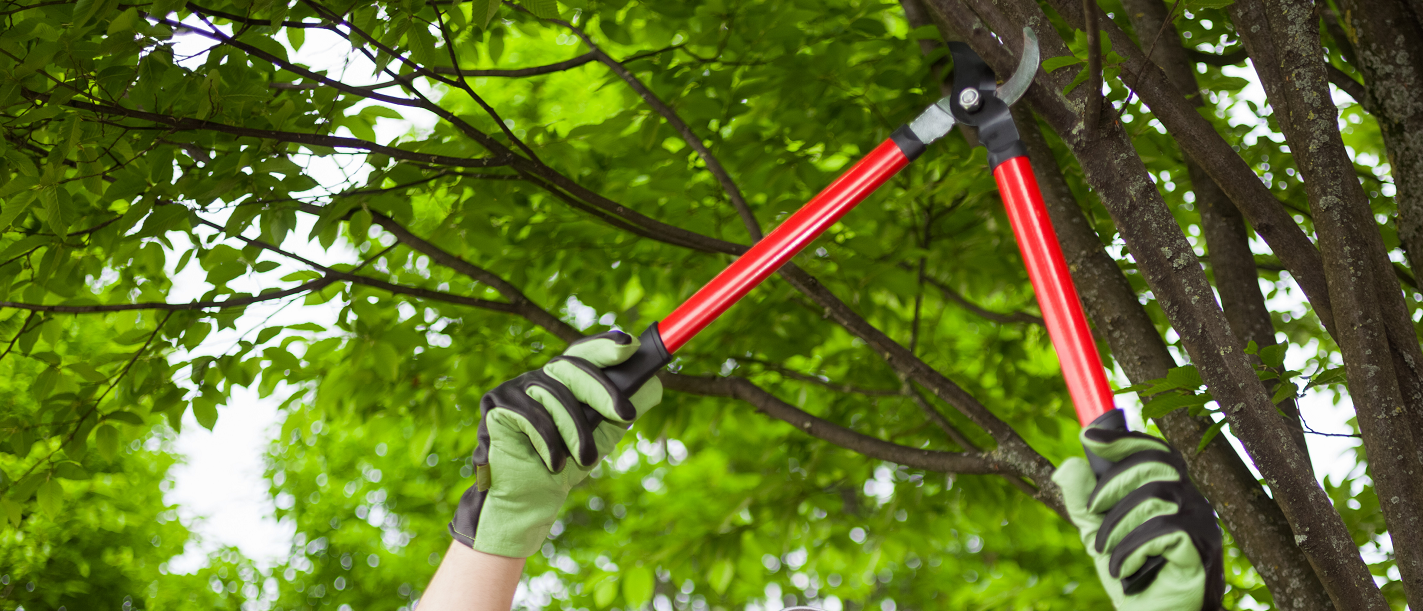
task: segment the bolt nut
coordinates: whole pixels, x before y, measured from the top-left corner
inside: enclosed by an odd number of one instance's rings
[[[972,112],[978,109],[981,104],[981,97],[979,91],[974,88],[966,88],[960,91],[958,98],[959,104],[965,111]]]

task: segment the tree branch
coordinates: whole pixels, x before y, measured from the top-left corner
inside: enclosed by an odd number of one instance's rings
[[[1190,48],[1185,48],[1185,53],[1192,62],[1216,66],[1239,65],[1244,63],[1249,57],[1247,50],[1243,46],[1221,54],[1210,53]]]
[[[192,131],[207,130],[242,137],[258,138],[305,145],[363,150],[405,160],[416,161],[437,165],[472,168],[494,167],[508,164],[493,158],[462,158],[413,152],[355,138],[239,127],[206,120],[157,114],[108,104],[101,104],[71,99],[65,105],[74,108],[99,114],[114,115],[153,122],[173,131]],[[23,89],[24,94],[31,99],[48,100],[48,95]]]
[[[318,82],[339,91],[400,106],[419,107],[418,103],[412,100],[378,93],[371,90],[349,85],[317,73],[297,64],[283,60],[272,54],[229,36],[217,29],[209,30],[139,11],[141,16],[174,29],[191,32],[224,45],[239,49],[250,55],[264,60],[282,69],[290,71],[312,81]],[[189,8],[194,8],[190,3]]]
[[[1382,110],[1377,101],[1362,84],[1338,68],[1326,62],[1325,66],[1329,82],[1333,84],[1354,99],[1369,114],[1382,119]]]
[[[952,288],[946,283],[932,276],[926,276],[925,280],[939,291],[943,297],[958,304],[966,310],[980,317],[1000,323],[1023,323],[1041,325],[1045,324],[1042,318],[1025,312],[1000,313],[988,310],[970,301]]]
[[[53,305],[0,301],[0,308],[10,308],[40,312],[73,313],[90,313],[147,310],[171,311],[199,310],[212,308],[223,309],[246,306],[256,303],[279,299],[305,292],[318,291],[335,281],[335,278],[320,278],[292,288],[259,294],[254,296],[237,297],[222,301],[197,301],[179,304],[156,302],[147,302],[128,304],[94,305]]]
[[[785,402],[743,378],[733,377],[695,376],[662,372],[659,375],[667,389],[699,395],[727,397],[745,401],[763,413],[788,423],[805,433],[869,457],[936,472],[968,474],[988,474],[1011,473],[1013,468],[991,454],[973,454],[930,451],[899,445],[862,434],[812,415]]]

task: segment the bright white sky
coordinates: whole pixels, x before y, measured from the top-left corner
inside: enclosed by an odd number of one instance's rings
[[[212,433],[198,426],[189,412],[175,447],[187,460],[171,471],[172,486],[164,498],[178,506],[180,518],[200,537],[184,554],[170,562],[170,572],[189,573],[204,565],[207,554],[224,546],[234,546],[266,568],[282,562],[290,551],[295,526],[275,521],[263,457],[281,425],[277,406],[287,395],[280,387],[275,395],[262,399],[254,391],[238,389],[224,408]],[[214,333],[198,351],[211,354],[224,350],[262,326],[313,321],[329,326],[340,310],[334,302],[322,307],[270,303],[251,306],[238,322],[239,332]],[[309,30],[302,51],[292,54],[293,59],[324,70],[355,85],[374,82],[364,58],[347,56],[345,41],[319,30]],[[1359,442],[1354,439],[1310,435],[1308,441],[1318,476],[1341,479],[1355,470],[1350,452]],[[1353,410],[1347,398],[1335,407],[1330,394],[1312,390],[1299,400],[1310,427],[1324,432],[1348,432]],[[331,190],[362,181],[366,171],[360,167],[361,155],[311,160],[310,175]],[[311,222],[305,218],[303,226],[292,232],[282,247],[314,260],[329,263],[354,260],[351,251],[328,253],[306,240]],[[388,142],[412,129],[425,130],[434,125],[434,117],[414,115],[409,109],[400,109],[415,122],[381,120],[376,130],[379,142]],[[179,302],[197,298],[210,288],[195,264],[176,278],[171,301]],[[177,37],[177,57],[199,53],[211,42],[192,35]],[[1276,297],[1269,305],[1274,310],[1290,310],[1304,314],[1304,299],[1295,292]],[[1287,367],[1301,369],[1308,354],[1292,346],[1286,358]],[[1139,404],[1134,395],[1118,399],[1133,414],[1134,428],[1140,428]],[[1256,81],[1242,95],[1264,106],[1265,95]],[[1253,69],[1226,67],[1227,74],[1257,81]],[[285,267],[264,276],[272,279],[302,268],[281,261]],[[1236,122],[1263,122],[1237,106]],[[262,287],[250,277],[246,289],[254,292]],[[1353,103],[1348,97],[1336,92],[1336,102]],[[1115,382],[1126,386],[1125,378],[1118,370]],[[222,223],[222,214],[210,219]],[[1242,453],[1238,440],[1229,437]],[[768,602],[777,601],[778,596],[768,596]],[[202,62],[201,55],[188,63]],[[876,483],[867,481],[867,492]]]

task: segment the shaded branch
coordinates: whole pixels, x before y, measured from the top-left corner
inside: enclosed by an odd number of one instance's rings
[[[257,26],[272,27],[274,23],[269,19],[263,19],[240,15],[200,6],[192,2],[187,2],[185,7],[192,12],[228,20],[237,23]],[[322,22],[316,23],[297,21],[284,20],[279,22],[279,26],[290,28],[325,29],[333,29],[331,24]]]
[[[102,104],[71,99],[65,105],[74,108],[100,114],[115,115],[157,123],[172,131],[193,131],[206,130],[238,136],[272,140],[305,145],[362,150],[389,156],[393,158],[447,166],[478,168],[501,166],[507,163],[491,158],[462,158],[413,152],[356,138],[240,127],[206,120],[158,114],[109,104]],[[32,99],[48,100],[48,95],[24,89],[24,94]]]
[[[282,69],[290,71],[303,77],[343,92],[400,106],[419,107],[418,103],[412,100],[378,93],[332,79],[299,65],[282,59],[261,49],[231,37],[216,29],[209,30],[139,11],[139,15],[174,29],[190,32],[228,46],[239,49],[251,56],[260,58]]]
[[[171,311],[199,310],[212,308],[223,309],[246,306],[255,303],[279,299],[305,292],[321,290],[336,280],[335,278],[321,278],[287,289],[264,293],[253,296],[237,297],[223,301],[197,301],[179,304],[158,302],[147,302],[128,304],[90,305],[51,305],[4,301],[0,301],[0,308],[10,308],[40,312],[73,313],[90,313],[147,310]]]
[[[869,457],[936,472],[970,474],[991,474],[1011,472],[1009,467],[989,454],[977,453],[955,453],[924,450],[896,444],[856,432],[803,411],[777,398],[744,378],[734,377],[696,376],[661,372],[658,374],[667,389],[699,395],[727,397],[745,401],[763,413],[788,423],[807,434]]]
[[[395,294],[402,294],[455,304],[508,313],[516,313],[515,307],[511,304],[503,303],[416,287],[400,285],[383,280],[358,275],[352,272],[339,271],[263,241],[237,235],[236,238],[248,244],[300,262],[322,273],[325,277],[360,285],[370,286]],[[202,224],[219,231],[225,231],[224,227],[206,219],[198,217],[198,221]],[[362,267],[369,263],[368,261],[360,266]]]
[[[970,301],[952,288],[948,284],[929,275],[925,275],[925,281],[935,287],[943,297],[958,304],[969,312],[986,319],[1001,323],[1024,323],[1040,325],[1045,324],[1042,318],[1022,311],[1007,313],[1000,313],[988,310]]]
[[[1190,48],[1184,49],[1190,61],[1215,66],[1239,65],[1244,63],[1249,57],[1247,50],[1243,46],[1221,54],[1216,54]]]
[[[1371,115],[1382,118],[1382,109],[1375,98],[1364,85],[1333,65],[1326,62],[1325,67],[1329,82],[1354,99],[1367,112]]]

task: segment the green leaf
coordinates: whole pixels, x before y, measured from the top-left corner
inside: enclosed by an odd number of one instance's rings
[[[912,41],[925,40],[931,40],[938,41],[942,40],[942,36],[937,26],[933,24],[928,24],[911,30],[908,35],[908,40]]]
[[[143,343],[147,341],[149,337],[153,335],[153,330],[136,328],[119,335],[111,340],[120,345],[131,345]]]
[[[1188,5],[1193,9],[1218,8],[1223,8],[1234,4],[1235,0],[1189,0]]]
[[[119,446],[119,434],[116,428],[108,424],[104,424],[96,429],[96,445],[100,455],[106,459],[112,459],[117,455]]]
[[[1143,418],[1150,419],[1159,418],[1182,407],[1203,405],[1213,399],[1209,394],[1204,393],[1199,395],[1191,394],[1169,394],[1156,397],[1147,402],[1142,411]]]
[[[618,581],[617,576],[609,576],[598,583],[594,589],[594,600],[595,606],[601,609],[605,609],[609,607],[617,596],[618,590]]]
[[[136,414],[126,411],[117,411],[106,414],[101,418],[104,420],[109,420],[121,422],[133,425],[141,426],[145,423],[144,419]],[[158,407],[155,403],[156,409]]]
[[[30,389],[32,397],[37,401],[41,402],[48,397],[54,389],[60,378],[60,370],[56,367],[52,366],[47,368],[38,375]]]
[[[520,0],[520,3],[524,5],[532,14],[541,19],[553,19],[558,17],[559,15],[555,0]]]
[[[1203,381],[1197,369],[1194,365],[1187,365],[1185,366],[1173,368],[1168,371],[1167,380],[1178,388],[1190,390],[1193,390],[1203,385]]]
[[[23,502],[29,499],[34,493],[49,477],[49,473],[32,473],[21,480],[9,490],[7,496],[12,500],[18,502]]]
[[[1293,382],[1283,381],[1276,388],[1272,398],[1273,403],[1278,404],[1286,400],[1295,398],[1298,394],[1298,387]]]
[[[265,343],[270,340],[282,331],[284,327],[278,326],[273,326],[262,329],[258,334],[255,343],[259,345]]]
[[[1283,367],[1283,362],[1288,348],[1288,344],[1276,344],[1268,347],[1261,348],[1259,352],[1259,357],[1264,364],[1270,367],[1278,369]]]
[[[1304,388],[1307,390],[1312,387],[1329,385],[1347,382],[1347,371],[1345,367],[1338,367],[1328,369],[1316,374],[1308,383]]]
[[[61,507],[61,503],[63,496],[63,489],[59,482],[55,479],[49,479],[38,486],[37,494],[37,501],[42,511],[51,516],[57,515]]]
[[[191,350],[195,349],[212,330],[212,325],[205,322],[199,322],[189,326],[184,332],[182,338],[182,344],[186,349]]]
[[[193,413],[199,425],[211,431],[215,425],[218,418],[217,401],[205,395],[200,395],[191,400]]]
[[[628,608],[636,609],[641,607],[651,600],[654,587],[654,576],[652,570],[644,565],[625,570],[622,580],[622,589],[625,602]]]
[[[1127,394],[1141,391],[1151,387],[1153,384],[1149,382],[1143,383],[1136,384],[1115,390],[1112,394]]]
[[[501,3],[500,0],[473,0],[471,3],[471,13],[475,23],[478,23],[481,29],[487,29],[490,22],[497,14]]]
[[[19,528],[22,518],[22,507],[20,504],[4,498],[0,498],[0,510],[4,511],[5,515],[13,526]]]
[[[1,200],[0,205],[4,205],[0,210],[0,230],[6,229],[25,212],[29,209],[39,193],[36,189],[25,189],[17,192]],[[34,182],[32,178],[22,177],[12,182],[28,180]]]
[[[1083,60],[1071,55],[1066,55],[1046,59],[1042,63],[1043,70],[1049,73],[1063,67],[1083,63]],[[934,26],[925,26],[929,28]]]
[[[77,362],[67,366],[66,369],[73,372],[82,378],[92,383],[98,383],[106,381],[109,378],[89,364],[84,362]]]
[[[707,579],[713,590],[720,594],[724,595],[730,585],[735,574],[735,565],[730,559],[724,558],[715,562],[709,571]]]
[[[76,462],[66,461],[56,465],[54,469],[54,473],[56,477],[73,480],[81,480],[90,479],[91,475]]]
[[[1217,436],[1223,427],[1228,423],[1224,418],[1211,426],[1202,436],[1202,438],[1197,448],[1197,453],[1202,452],[1207,445]]]

